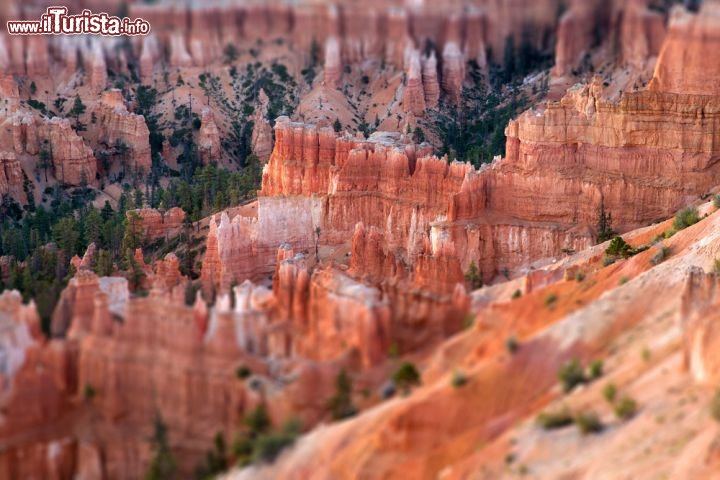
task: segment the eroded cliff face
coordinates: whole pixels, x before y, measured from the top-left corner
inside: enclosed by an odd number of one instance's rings
[[[718,52],[711,46],[716,44],[719,35],[718,28],[720,21],[720,3],[708,0],[704,2],[700,13],[695,14],[679,9],[673,10],[666,40],[663,45],[653,79],[649,86],[651,91],[669,92],[679,94],[720,95],[720,88],[717,83],[707,79],[716,78],[720,72],[717,61],[713,61]]]
[[[131,169],[148,174],[151,169],[151,154],[149,142],[149,131],[143,117],[129,112],[126,107],[120,90],[112,89],[102,93],[91,114],[97,121],[88,125],[88,138],[92,145],[96,145],[104,150],[116,152],[122,148],[121,143],[127,151],[115,156],[117,162],[126,162]]]
[[[423,46],[427,38],[443,49],[446,41],[457,41],[461,50],[467,51],[469,58],[483,58],[488,47],[500,57],[508,35],[519,37],[525,32],[531,42],[539,48],[545,40],[544,35],[555,28],[557,20],[556,15],[560,2],[556,0],[499,2],[475,1],[469,7],[456,1],[442,7],[428,2],[409,6],[404,2],[384,2],[375,0],[362,7],[343,0],[327,6],[301,2],[292,7],[275,1],[260,5],[211,5],[187,9],[162,5],[130,5],[130,18],[141,17],[150,22],[161,43],[170,43],[170,66],[193,64],[201,67],[219,59],[226,43],[238,39],[265,37],[272,38],[281,37],[289,38],[303,50],[308,51],[313,41],[325,46],[327,39],[338,35],[337,51],[343,62],[352,63],[384,55],[391,61],[401,62],[409,40]],[[171,32],[176,31],[177,25],[188,25],[175,36]],[[527,33],[527,24],[533,24],[536,28]]]
[[[339,367],[348,368],[371,389],[388,377],[388,350],[410,353],[421,365],[424,386],[411,396],[393,400],[351,421],[318,430],[274,467],[244,475],[305,478],[323,461],[335,477],[464,477],[490,464],[499,478],[507,469],[503,432],[524,432],[522,455],[542,457],[542,436],[519,423],[555,397],[556,370],[569,357],[586,359],[625,344],[620,333],[640,325],[639,333],[658,327],[669,335],[655,338],[660,353],[677,347],[695,381],[715,385],[720,369],[714,357],[719,337],[713,324],[718,296],[717,276],[690,267],[710,268],[720,252],[716,217],[671,238],[671,259],[655,269],[650,260],[660,246],[608,268],[599,266],[605,246],[592,247],[600,203],[612,215],[614,228],[625,231],[668,216],[718,184],[718,96],[713,85],[701,86],[693,63],[685,80],[672,65],[688,43],[712,41],[704,18],[682,15],[674,19],[650,89],[609,96],[601,80],[572,88],[562,100],[531,110],[509,124],[506,156],[481,169],[431,156],[427,145],[414,145],[402,134],[377,133],[367,139],[280,118],[257,202],[232,217],[226,211],[210,218],[201,282],[211,307],[199,294],[193,306],[185,305],[188,282],[172,254],[150,267],[136,251],[148,297],[132,297],[123,278],[97,278],[86,260],[74,260],[78,271],[63,294],[53,319],[54,341],[41,339],[35,310],[14,294],[0,295],[0,366],[0,436],[9,440],[0,457],[0,475],[12,478],[82,475],[133,478],[142,476],[151,454],[147,442],[153,417],[161,411],[184,476],[190,474],[219,431],[229,440],[246,412],[265,401],[275,423],[298,414],[309,427],[324,419]],[[437,104],[441,90],[450,98],[459,94],[462,62],[459,52],[478,59],[514,22],[498,27],[478,13],[440,24],[421,10],[388,18],[391,33],[384,44],[351,20],[338,43],[337,71],[325,68],[325,82],[340,82],[343,61],[356,61],[383,49],[399,59],[409,43],[407,25],[427,32],[427,39],[443,38],[441,73],[434,52],[424,57],[412,46],[404,106],[412,113]],[[192,25],[188,37],[159,28],[159,39],[171,45],[171,63],[201,66],[213,59],[241,25],[243,35],[284,31],[294,25],[298,35],[315,7],[253,6],[232,17],[225,8],[146,8]],[[630,64],[652,55],[658,19],[651,13],[627,11],[623,31],[648,33],[622,56]],[[20,145],[18,152],[37,154],[47,121],[24,115],[12,103],[11,145]],[[177,232],[184,219],[181,211],[138,210],[130,217],[149,239]],[[474,262],[482,280],[528,274],[468,295],[464,274]],[[636,354],[644,346],[637,342],[607,364],[611,374],[630,357],[633,369],[653,369]],[[528,7],[535,16],[548,4],[519,2],[487,5],[489,10]],[[592,384],[571,400],[580,406],[602,396]],[[467,373],[467,385],[451,388],[450,372],[459,364]],[[142,72],[152,68],[155,44],[143,42]],[[533,260],[563,256],[562,260],[544,269],[527,273]],[[461,330],[467,312],[477,313],[474,327],[442,344]],[[320,17],[315,27],[337,37],[337,25]],[[234,375],[238,365],[250,366],[254,376],[245,382]],[[349,8],[327,14],[332,18],[370,15]],[[61,154],[62,164],[73,165],[76,145]],[[667,364],[660,362],[644,379],[661,377]],[[518,353],[507,353],[506,340],[518,336]],[[658,225],[636,235],[651,238],[664,232]],[[119,107],[110,123],[131,119]],[[614,426],[598,443],[616,433],[634,424]],[[268,129],[252,144],[267,148]],[[203,135],[207,145],[215,145],[213,128]],[[586,283],[575,281],[575,272],[588,272]],[[620,440],[603,445],[620,454]],[[633,387],[622,371],[614,380]],[[487,459],[477,445],[492,445]],[[596,465],[571,472],[592,473]],[[473,30],[459,26],[473,19]],[[523,297],[509,301],[516,288]],[[550,293],[560,298],[548,305]]]
[[[201,116],[201,125],[198,136],[198,147],[202,161],[205,164],[219,160],[222,153],[220,138],[220,133],[211,109],[203,108]]]
[[[521,209],[532,210],[534,220],[560,221],[560,217],[590,224],[596,219],[600,197],[612,213],[615,226],[622,231],[662,218],[716,185],[720,174],[716,166],[718,131],[716,113],[718,97],[655,91],[626,92],[618,102],[611,102],[602,98],[602,83],[597,79],[589,86],[573,88],[560,103],[550,103],[544,110],[527,112],[509,125],[507,155],[501,171],[494,177],[489,201],[492,208],[523,217]],[[559,168],[553,175],[553,180],[541,188],[546,192],[555,190],[553,206],[535,201],[541,194],[538,188],[550,168]],[[502,194],[503,185],[512,186],[512,202],[505,203]],[[530,172],[536,187],[530,187]]]
[[[658,56],[666,34],[666,17],[661,13],[649,8],[649,0],[611,1],[582,0],[572,2],[560,20],[558,29],[553,74],[557,76],[567,75],[583,63],[592,63],[593,50],[604,45],[604,61],[617,61],[618,65],[640,72],[646,68],[651,60]]]
[[[23,187],[24,176],[21,166],[14,152],[2,152],[0,155],[0,194],[7,194],[21,202],[25,202],[25,195]]]

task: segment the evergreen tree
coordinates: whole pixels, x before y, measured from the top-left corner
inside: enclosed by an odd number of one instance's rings
[[[168,432],[166,424],[164,423],[160,414],[156,414],[154,422],[154,430],[153,435],[150,440],[151,447],[153,454],[148,470],[145,477],[146,480],[168,480],[174,478],[176,467],[175,460],[169,447]]]
[[[77,93],[73,105],[70,111],[68,112],[70,116],[75,117],[75,122],[74,129],[79,132],[86,130],[86,125],[81,123],[79,120],[80,115],[82,115],[86,110],[86,106],[83,104],[81,99]]]
[[[338,420],[350,417],[356,414],[357,410],[352,401],[352,382],[345,369],[341,369],[336,378],[336,392],[334,396],[329,399],[328,406],[334,419]]]
[[[601,203],[599,209],[598,216],[598,220],[597,233],[598,243],[602,243],[614,237],[616,233],[612,229],[612,220],[611,213],[606,213],[604,202],[604,196],[601,196]]]

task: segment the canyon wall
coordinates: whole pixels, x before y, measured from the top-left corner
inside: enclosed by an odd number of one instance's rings
[[[553,75],[562,76],[570,73],[585,61],[589,61],[594,50],[604,45],[607,61],[616,61],[619,66],[640,70],[645,68],[649,60],[658,56],[666,34],[666,19],[664,14],[649,8],[649,0],[611,1],[587,0],[572,1],[560,20],[558,29]]]
[[[95,119],[95,123],[91,122],[88,126],[88,139],[91,143],[107,150],[112,150],[116,152],[121,149],[120,144],[124,145],[125,152],[118,153],[119,160],[127,163],[129,168],[148,174],[151,169],[151,154],[149,142],[149,131],[143,116],[128,112],[121,91],[117,89],[111,89],[102,93],[100,99],[95,105],[90,116]]]

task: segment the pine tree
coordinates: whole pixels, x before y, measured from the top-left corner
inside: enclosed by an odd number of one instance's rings
[[[174,478],[176,467],[175,460],[169,447],[168,432],[167,427],[159,413],[157,413],[154,422],[154,431],[150,441],[153,454],[148,470],[145,476],[145,480],[168,480]]]
[[[336,393],[328,402],[328,407],[334,419],[337,420],[347,418],[356,414],[357,410],[352,401],[352,381],[344,369],[341,369],[336,378]]]
[[[612,220],[611,213],[606,213],[604,203],[604,196],[601,196],[601,202],[599,210],[597,232],[598,243],[602,243],[610,239],[617,233],[612,230]]]
[[[75,117],[75,123],[74,127],[76,131],[80,132],[86,130],[86,125],[81,123],[79,120],[79,116],[83,114],[86,110],[86,106],[82,102],[78,93],[76,95],[73,106],[68,114]]]

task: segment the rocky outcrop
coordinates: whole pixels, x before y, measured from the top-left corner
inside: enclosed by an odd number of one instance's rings
[[[86,72],[89,74],[91,86],[100,91],[104,90],[107,82],[107,66],[101,42],[96,39],[91,40],[90,47],[83,51],[83,61]]]
[[[489,201],[490,208],[528,219],[520,210],[532,211],[533,220],[560,222],[562,217],[591,225],[596,222],[601,198],[613,217],[614,227],[622,231],[648,223],[674,212],[700,193],[707,191],[720,180],[720,173],[714,165],[718,132],[714,125],[714,112],[719,97],[679,94],[654,91],[626,92],[618,102],[603,99],[602,80],[596,79],[590,86],[574,86],[562,101],[549,103],[542,111],[527,111],[507,127],[507,158],[501,170],[492,176]],[[547,167],[562,158],[562,176],[546,183],[541,180]],[[547,195],[553,196],[552,206],[536,200]],[[503,193],[503,184],[512,187]],[[627,198],[637,199],[629,206]],[[531,172],[537,175],[529,182]]]
[[[706,273],[697,267],[689,272],[682,298],[683,306],[684,350],[684,365],[696,382],[705,385],[716,385],[720,377],[720,361],[714,353],[720,346],[720,330],[718,322],[720,318],[717,307],[720,302],[720,284],[716,275],[711,273]]]
[[[251,147],[253,152],[263,164],[268,162],[272,152],[273,142],[272,128],[267,118],[268,113],[269,99],[263,89],[261,89],[258,96],[258,101],[253,118],[253,130],[251,138]]]
[[[186,214],[180,207],[174,207],[166,211],[149,208],[130,210],[126,212],[126,216],[134,231],[141,235],[145,241],[151,242],[160,238],[167,238],[173,235],[177,235],[182,227]]]
[[[91,271],[80,268],[69,282],[68,286],[63,292],[53,313],[51,327],[51,333],[53,337],[63,337],[67,334],[73,336],[84,330],[89,330],[92,320],[94,309],[94,302],[95,294],[100,291],[100,285],[97,275]],[[75,327],[75,332],[70,330],[71,325]]]
[[[170,51],[169,64],[174,67],[187,67],[192,66],[193,61],[192,58],[188,52],[185,43],[185,39],[180,31],[170,35]]]
[[[48,139],[48,145],[43,144],[32,145],[32,125],[27,128],[27,136],[28,144],[26,148],[29,153],[33,147],[37,153],[41,148],[48,148],[51,158],[56,179],[61,182],[71,185],[94,184],[96,180],[97,163],[91,148],[86,145],[83,140],[72,128],[69,120],[56,117],[38,124],[37,138]]]
[[[448,42],[443,49],[442,58],[442,79],[441,84],[443,89],[454,103],[460,103],[462,92],[462,86],[465,75],[465,58],[458,46],[455,42]]]
[[[627,5],[623,12],[620,28],[621,63],[637,69],[644,69],[649,59],[655,57],[659,54],[666,32],[664,15],[648,9],[648,0],[631,0]]]
[[[203,163],[206,164],[220,159],[222,153],[220,139],[220,133],[216,123],[211,109],[206,107],[201,111],[201,126],[198,135],[198,148]]]
[[[434,51],[431,51],[428,56],[423,57],[422,68],[422,81],[424,90],[426,107],[432,109],[437,108],[440,96],[440,86],[438,81],[437,68],[437,59]]]
[[[579,64],[585,54],[589,52],[594,42],[598,41],[597,34],[601,28],[606,28],[610,21],[608,10],[610,2],[605,2],[598,0],[586,1],[581,0],[572,2],[570,7],[561,18],[557,33],[557,43],[555,53],[555,65],[552,72],[559,77],[568,73]]]
[[[717,51],[714,47],[718,40],[718,27],[720,23],[720,3],[713,1],[705,1],[699,13],[690,13],[681,9],[673,9],[666,40],[662,47],[653,78],[648,88],[653,91],[674,93],[682,95],[691,94],[720,96],[720,86],[715,82],[708,81],[708,78],[716,78],[720,71],[720,67],[716,61]]]
[[[333,37],[329,37],[326,42],[325,47],[324,82],[325,85],[330,88],[337,88],[339,87],[342,74],[342,65],[340,51],[340,46],[337,38]]]
[[[657,56],[665,36],[665,18],[663,14],[649,9],[647,0],[634,0],[627,2],[602,2],[594,1],[574,1],[561,19],[558,31],[558,38],[555,55],[554,75],[562,76],[570,73],[584,62],[589,61],[592,53],[605,42],[607,53],[607,61],[616,61],[621,65],[637,71],[643,71],[651,59]]]
[[[23,187],[24,179],[23,171],[19,162],[13,152],[0,152],[0,195],[9,195],[21,203],[25,203],[26,199]]]
[[[40,427],[46,422],[56,419],[69,409],[68,394],[75,388],[74,377],[71,371],[71,359],[67,348],[63,344],[53,343],[45,343],[40,330],[40,320],[34,302],[24,306],[20,294],[16,291],[7,291],[0,294],[0,342],[3,346],[0,365],[0,403],[3,407],[0,435],[6,439],[13,433]]]
[[[155,65],[161,57],[160,50],[157,39],[154,35],[147,35],[142,37],[142,43],[139,60],[139,68],[143,81],[148,83],[152,76]]]
[[[420,59],[420,55],[418,50],[412,49],[406,53],[406,72],[407,78],[403,98],[403,106],[406,112],[410,112],[417,116],[423,116],[426,108],[425,97]]]
[[[127,161],[129,167],[139,172],[149,173],[152,166],[149,139],[149,131],[143,116],[128,112],[120,90],[116,89],[104,91],[92,111],[97,122],[88,126],[90,140],[100,145],[107,151],[117,151],[121,143],[127,148],[127,152],[123,152],[120,156],[126,159],[121,161]]]

